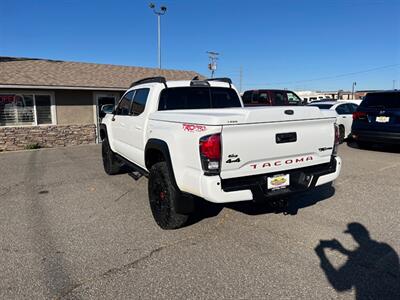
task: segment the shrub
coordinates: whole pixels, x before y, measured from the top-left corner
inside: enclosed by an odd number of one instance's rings
[[[25,147],[26,150],[34,149],[38,149],[42,147],[37,143],[32,143],[34,144],[27,144]]]

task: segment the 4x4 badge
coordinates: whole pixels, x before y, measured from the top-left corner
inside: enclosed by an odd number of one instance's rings
[[[225,162],[227,163],[231,163],[240,162],[240,157],[239,159],[238,155],[235,154],[232,154],[228,155],[228,157],[229,159]]]

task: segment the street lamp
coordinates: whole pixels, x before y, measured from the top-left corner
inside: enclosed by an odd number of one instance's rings
[[[153,10],[153,12],[157,15],[158,25],[158,68],[161,69],[161,16],[165,14],[167,10],[167,7],[162,5],[163,6],[160,6],[159,10],[157,10],[155,4],[151,3],[149,4],[149,8]]]
[[[354,92],[356,84],[356,82],[353,82],[352,87],[352,99],[354,99]]]

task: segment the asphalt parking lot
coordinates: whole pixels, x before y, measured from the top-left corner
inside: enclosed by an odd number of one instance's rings
[[[102,169],[99,145],[7,153],[0,153],[0,251],[0,299],[40,299],[44,298],[81,299],[191,298],[206,299],[224,298],[229,299],[299,299],[400,299],[400,271],[399,267],[400,241],[400,152],[384,152],[379,149],[361,150],[342,144],[339,151],[343,161],[342,173],[333,188],[326,187],[293,197],[286,213],[248,203],[214,207],[200,205],[203,211],[194,218],[191,225],[175,231],[162,231],[153,221],[147,200],[147,179],[142,178],[136,181],[127,174],[107,176]]]

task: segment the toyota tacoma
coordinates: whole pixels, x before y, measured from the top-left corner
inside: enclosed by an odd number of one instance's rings
[[[153,77],[134,82],[115,107],[108,105],[101,107],[105,115],[100,126],[104,171],[110,175],[120,173],[123,168],[129,168],[135,176],[147,176],[149,202],[155,220],[162,229],[170,229],[182,227],[195,208],[194,202],[197,196],[214,203],[224,203],[253,200],[254,201],[284,197],[290,193],[302,191],[331,182],[339,176],[342,161],[336,154],[339,138],[338,128],[335,123],[336,116],[334,112],[320,110],[316,107],[291,106],[273,107],[244,107],[239,94],[228,78],[209,79],[205,80],[167,81],[162,77]]]

